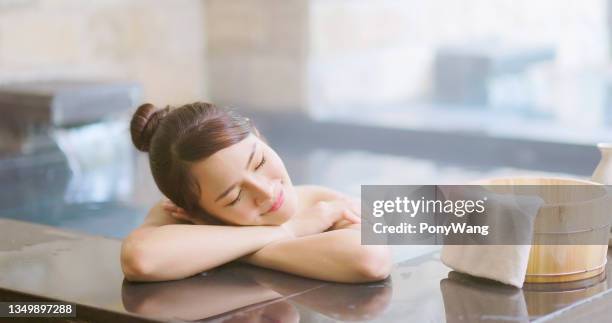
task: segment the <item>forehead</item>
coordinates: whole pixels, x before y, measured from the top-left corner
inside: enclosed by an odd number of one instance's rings
[[[219,194],[230,185],[235,182],[240,171],[244,169],[255,144],[260,149],[265,144],[253,135],[249,135],[243,140],[233,145],[220,150],[207,158],[197,162],[192,166],[191,171],[199,184],[203,195],[208,196],[208,199],[217,197],[210,197],[211,194]]]

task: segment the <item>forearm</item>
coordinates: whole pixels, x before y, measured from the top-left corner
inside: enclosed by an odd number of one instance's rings
[[[391,257],[387,246],[368,246],[360,244],[360,231],[352,229],[341,229],[300,238],[273,243],[240,260],[259,266],[282,271],[311,278],[331,281],[352,283],[382,280],[388,276],[391,266]]]
[[[155,281],[181,279],[210,269],[257,251],[272,242],[288,238],[287,234],[281,227],[273,226],[242,227],[178,224],[170,224],[165,226],[143,228],[135,231],[128,236],[122,244],[121,259],[122,266],[128,280],[137,281]]]

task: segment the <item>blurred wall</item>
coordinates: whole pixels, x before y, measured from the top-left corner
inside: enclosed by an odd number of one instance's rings
[[[205,61],[205,38],[203,1],[187,0],[170,1],[158,0],[109,0],[91,1],[69,0],[0,0],[0,84],[19,81],[74,78],[128,79],[140,82],[144,88],[144,99],[159,105],[183,103],[206,98]]]
[[[309,0],[205,0],[206,26],[208,41],[208,71],[210,95],[213,101],[221,105],[238,106],[267,111],[281,111],[306,112],[309,106],[308,62],[309,30]]]
[[[432,70],[436,53],[442,46],[498,43],[506,47],[525,46],[548,46],[556,52],[556,60],[545,76],[552,80],[562,78],[574,79],[577,70],[599,69],[608,62],[608,37],[607,0],[587,0],[578,2],[573,0],[502,0],[498,1],[478,0],[401,0],[207,0],[206,5],[206,29],[208,33],[210,93],[212,99],[223,104],[244,106],[267,110],[291,110],[317,115],[333,114],[340,111],[355,112],[357,108],[407,104],[430,97],[432,89]]]
[[[402,1],[392,0],[311,0],[310,5],[309,29],[310,33],[310,102],[316,114],[326,114],[338,109],[354,110],[361,106],[401,105],[429,97],[432,86],[432,69],[436,53],[442,46],[455,45],[467,45],[483,42],[511,46],[550,46],[556,51],[556,59],[546,82],[563,77],[573,79],[577,71],[587,69],[601,70],[609,61],[607,0],[587,0],[583,1],[563,0],[500,0],[496,1],[480,0],[406,0]]]
[[[442,46],[496,39],[506,43],[548,44],[555,48],[557,60],[544,77],[548,80],[576,79],[576,73],[585,69],[600,70],[609,60],[607,7],[609,0],[502,0],[498,1],[476,0],[217,0],[109,0],[89,1],[67,0],[0,0],[0,84],[23,80],[86,77],[108,77],[133,79],[143,84],[145,99],[161,105],[207,99],[219,104],[272,111],[295,111],[318,115],[332,114],[336,111],[354,112],[356,108],[404,105],[431,96],[432,66],[436,51]]]

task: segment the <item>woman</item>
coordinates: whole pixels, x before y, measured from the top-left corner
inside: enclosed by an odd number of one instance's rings
[[[171,202],[161,202],[152,208],[141,226],[128,235],[122,244],[121,265],[127,280],[134,281],[155,281],[181,279],[235,260],[311,278],[341,282],[363,282],[381,280],[389,275],[391,265],[390,252],[386,246],[362,246],[360,242],[359,207],[355,201],[335,191],[317,186],[293,186],[281,159],[262,139],[257,130],[249,121],[226,109],[219,108],[211,104],[198,102],[173,109],[157,109],[149,103],[139,107],[132,118],[131,129],[132,140],[137,149],[148,152],[152,174],[159,189]]]

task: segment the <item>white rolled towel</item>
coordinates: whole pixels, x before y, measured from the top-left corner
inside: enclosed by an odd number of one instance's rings
[[[441,260],[447,266],[459,272],[493,280],[521,288],[524,282],[531,248],[531,244],[527,245],[488,244],[484,245],[474,244],[470,245],[444,245],[441,254]],[[478,220],[481,224],[487,224],[492,228],[509,228],[504,234],[528,234],[528,238],[522,237],[520,241],[531,241],[534,220],[540,208],[545,202],[537,196],[520,196],[511,194],[507,195],[488,193],[488,201],[495,201],[496,209],[492,212],[495,216],[480,216]],[[499,241],[509,241],[507,236],[499,239]],[[496,236],[492,235],[490,239],[495,240]]]
[[[521,288],[524,282],[526,273],[531,245],[445,245],[442,249],[441,260],[447,266],[459,272],[467,273],[471,275],[490,279]]]

